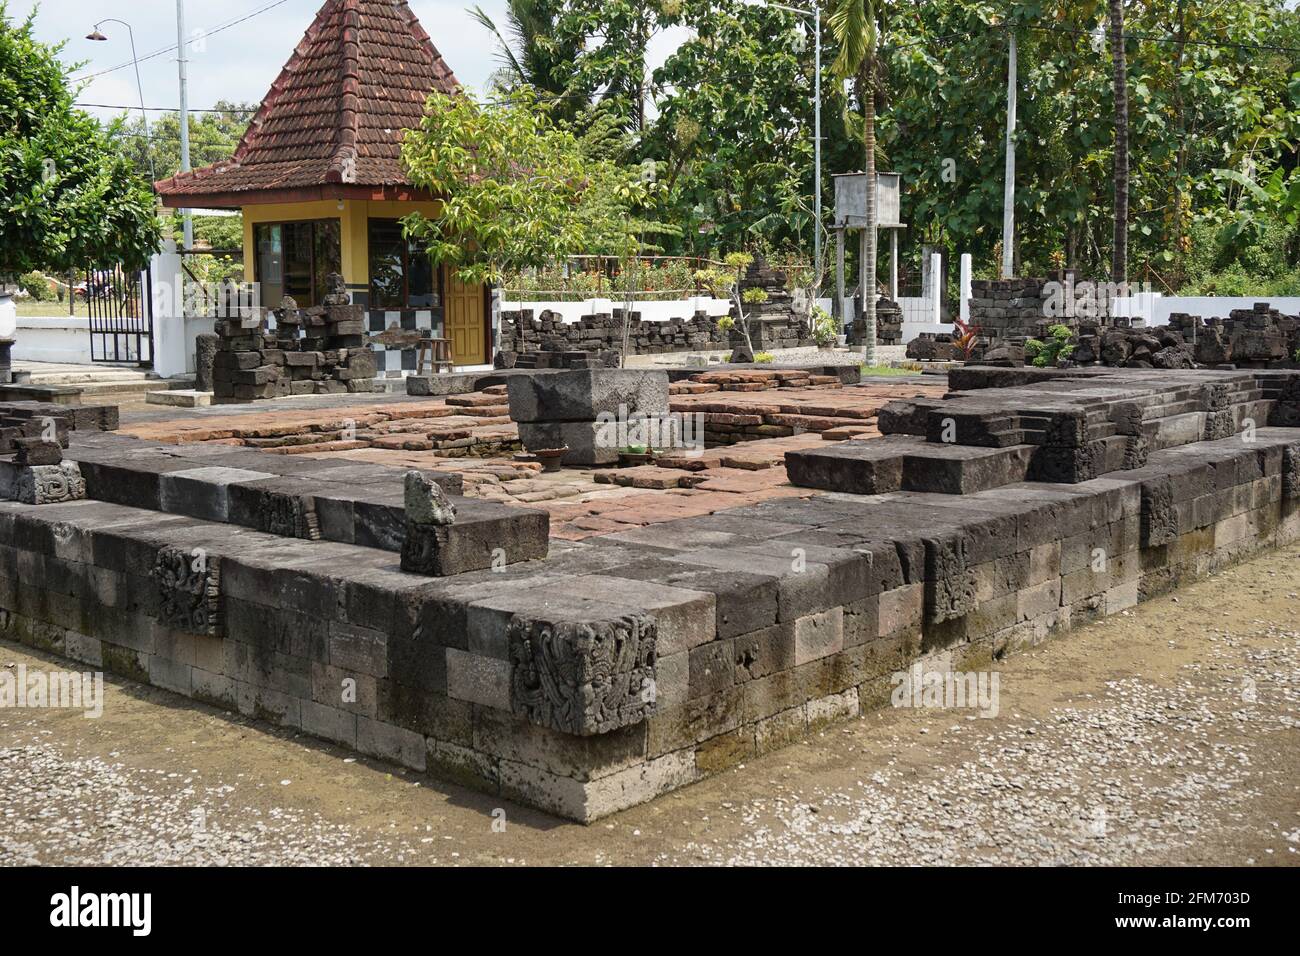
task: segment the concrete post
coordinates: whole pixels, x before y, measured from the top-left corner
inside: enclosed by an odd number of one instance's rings
[[[892,301],[897,302],[898,298],[898,228],[890,228],[890,297]]]
[[[930,306],[932,311],[931,320],[934,324],[939,324],[941,320],[942,256],[938,253],[932,253],[930,259]]]
[[[11,363],[11,350],[14,343],[16,331],[16,306],[11,295],[0,285],[0,384],[8,384],[12,382],[13,378]]]
[[[837,225],[836,230],[836,289],[835,306],[839,327],[843,331],[848,321],[848,311],[845,299],[845,229],[844,225]]]
[[[149,268],[152,290],[153,348],[153,369],[161,378],[182,375],[187,372],[193,342],[188,339],[184,313],[182,275],[182,257],[176,250],[174,241],[165,241],[162,250],[152,257]]]
[[[960,258],[960,277],[959,284],[960,304],[959,313],[962,323],[970,322],[970,300],[972,296],[972,254],[962,254]]]

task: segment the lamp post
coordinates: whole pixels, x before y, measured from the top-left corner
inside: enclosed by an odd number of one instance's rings
[[[139,68],[132,28],[129,23],[115,18],[107,18],[94,24],[92,32],[86,35],[86,39],[98,42],[109,40],[107,36],[98,29],[105,23],[117,23],[127,28],[130,42],[144,128],[146,145],[146,155],[148,159],[151,173],[151,178],[156,180],[147,115],[144,104],[143,90],[140,78]]]
[[[822,267],[821,162],[821,62],[820,5],[814,1],[811,9],[791,6],[766,0],[744,0],[746,5],[770,7],[812,19],[814,27],[815,82],[814,99],[814,260],[819,285],[822,273]]]

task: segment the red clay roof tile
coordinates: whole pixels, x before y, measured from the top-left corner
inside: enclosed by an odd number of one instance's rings
[[[156,182],[154,187],[162,197],[279,190],[343,183],[377,186],[404,185],[407,181],[399,160],[403,130],[418,126],[429,91],[453,92],[458,82],[404,0],[326,0],[255,114],[232,159]]]

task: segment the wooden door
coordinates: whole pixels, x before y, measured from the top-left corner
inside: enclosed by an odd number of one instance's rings
[[[477,284],[464,284],[449,270],[447,276],[445,310],[445,336],[450,339],[453,364],[459,365],[485,364],[488,360],[485,345],[485,317],[483,287]]]

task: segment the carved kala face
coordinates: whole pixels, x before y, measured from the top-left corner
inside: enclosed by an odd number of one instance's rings
[[[512,707],[536,723],[571,733],[602,733],[638,720],[653,712],[653,698],[644,694],[646,683],[652,679],[655,636],[653,622],[634,618],[595,622],[572,622],[512,621],[510,628]]]

